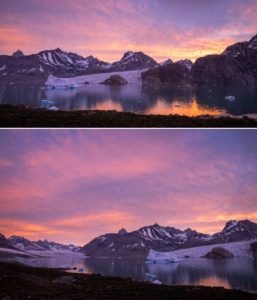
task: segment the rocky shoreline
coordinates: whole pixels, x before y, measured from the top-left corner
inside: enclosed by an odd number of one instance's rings
[[[176,286],[158,285],[146,282],[138,282],[131,279],[124,279],[117,277],[107,277],[95,274],[90,275],[69,273],[54,269],[38,268],[27,267],[21,264],[13,264],[0,262],[0,299],[10,300],[27,299],[57,299],[77,299],[92,299],[97,300],[110,299],[114,300],[123,299],[132,299],[163,300],[167,299],[180,300],[188,299],[192,300],[197,299],[202,299],[217,300],[215,299],[253,300],[257,299],[257,294],[244,292],[239,290],[230,290],[219,287],[187,286]]]
[[[248,128],[252,127],[257,128],[257,121],[246,116],[241,118],[228,116],[213,117],[209,116],[190,117],[177,115],[171,115],[167,116],[161,115],[145,115],[126,112],[108,111],[52,111],[40,108],[35,109],[22,105],[12,106],[14,105],[0,105],[0,128],[20,127],[31,128],[29,127],[41,128],[55,128],[59,127],[72,128],[74,127],[79,128],[168,128],[189,127],[196,128],[201,127],[236,128],[241,127]]]

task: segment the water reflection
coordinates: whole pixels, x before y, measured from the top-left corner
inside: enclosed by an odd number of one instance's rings
[[[190,259],[184,259],[178,263],[166,264],[145,264],[144,260],[134,259],[114,259],[86,258],[81,255],[64,255],[55,257],[35,258],[31,259],[27,258],[16,258],[21,262],[32,266],[56,268],[65,265],[83,269],[85,273],[94,273],[109,276],[117,276],[127,278],[133,278],[137,280],[143,281],[146,273],[154,274],[162,283],[170,285],[195,285],[218,286],[222,286],[226,288],[233,288],[242,289],[250,291],[257,291],[257,262],[247,258],[239,258],[224,260]]]
[[[202,105],[199,104],[196,98],[193,98],[192,101],[187,102],[182,99],[178,99],[173,101],[172,103],[168,103],[165,99],[161,98],[160,97],[157,101],[155,106],[148,109],[145,113],[148,114],[160,114],[165,115],[176,114],[180,115],[193,116],[206,115],[206,114],[214,116],[223,114],[227,113],[225,109],[219,109],[215,107],[210,107]]]
[[[112,87],[96,84],[86,85],[78,89],[57,89],[43,90],[40,86],[18,85],[0,85],[0,103],[17,104],[24,104],[33,107],[41,107],[41,100],[50,100],[55,102],[55,106],[62,110],[80,110],[84,109],[93,110],[111,110],[124,111],[148,114],[176,114],[192,116],[203,115],[207,114],[212,115],[218,115],[226,113],[237,115],[252,113],[257,113],[257,94],[256,89],[246,89],[242,90],[234,88],[227,89],[213,88],[212,89],[204,88],[193,89],[188,87],[186,88],[177,88],[149,89],[144,88],[139,85],[128,85],[124,87]],[[225,100],[226,95],[234,95],[237,101],[231,102]]]

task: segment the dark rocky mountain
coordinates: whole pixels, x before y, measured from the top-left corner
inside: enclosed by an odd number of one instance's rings
[[[22,51],[20,50],[18,50],[11,55],[14,57],[23,57],[24,55]]]
[[[251,71],[254,76],[256,81],[257,81],[257,35],[256,35],[249,40],[251,41],[237,43],[228,47],[227,48],[223,53],[222,55],[231,57],[235,59],[242,64],[245,64]]]
[[[188,59],[183,59],[185,60],[180,60],[175,63],[181,65],[185,67],[189,70],[191,70],[193,63],[192,61]]]
[[[67,250],[77,252],[80,248],[80,247],[72,245],[65,245],[53,242],[50,242],[46,240],[42,241],[41,240],[35,241],[31,241],[23,237],[17,236],[12,236],[7,239],[2,235],[0,233],[0,246],[5,244],[7,248],[11,248],[18,249],[24,251],[30,251],[34,250],[38,251],[53,250]]]
[[[40,251],[44,250],[43,248],[38,245],[36,244],[38,243],[29,240],[23,237],[17,236],[11,236],[8,240],[13,247],[20,250],[24,250],[28,251],[33,250],[38,250]]]
[[[141,228],[139,230],[128,233],[125,229],[120,230],[117,234],[107,234],[96,238],[80,249],[82,252],[89,256],[147,256],[149,249],[153,249],[157,251],[167,251],[178,248],[182,245],[190,244],[191,245],[196,244],[200,241],[204,241],[209,238],[209,235],[203,234],[189,229],[182,231],[172,227],[165,227],[155,224],[154,225]]]
[[[145,54],[142,52],[137,52],[127,51],[123,56],[120,61],[115,62],[111,64],[110,69],[110,71],[120,71],[139,70],[149,69],[158,65],[158,63],[153,59],[149,56]]]
[[[102,235],[94,239],[83,247],[82,247],[80,251],[89,256],[113,256],[117,257],[128,256],[147,256],[150,249],[157,251],[163,252],[186,248],[206,245],[257,239],[257,224],[247,220],[237,222],[235,221],[229,221],[221,232],[211,235],[200,233],[192,229],[180,230],[173,227],[164,227],[157,224],[150,226],[143,227],[138,230],[132,232],[128,232],[124,229],[121,229],[116,235],[115,233]]]
[[[191,83],[195,85],[214,86],[232,86],[251,87],[255,86],[256,82],[251,70],[246,64],[241,63],[233,57],[222,55],[208,55],[210,56],[203,57],[196,60],[191,69],[190,75],[190,79]]]
[[[248,220],[245,220],[241,221],[231,221],[227,222],[223,230],[220,232],[213,235],[213,241],[222,242],[234,242],[242,240],[248,240],[257,239],[257,224]]]
[[[257,34],[247,42],[243,42],[237,43],[226,48],[226,50],[220,55],[211,55],[200,58],[193,64],[190,76],[192,84],[201,85],[220,85],[225,86],[232,85],[244,87],[254,87],[257,83]]]
[[[168,64],[162,65],[151,69],[147,71],[142,73],[142,79],[143,85],[152,87],[169,86],[184,86],[188,84],[189,84],[189,69],[183,65],[178,63],[170,63]]]
[[[8,240],[4,235],[0,233],[0,247],[5,248],[11,248],[11,244]]]
[[[171,64],[173,64],[173,61],[171,59],[167,59],[167,60],[160,63],[159,66],[163,66]]]

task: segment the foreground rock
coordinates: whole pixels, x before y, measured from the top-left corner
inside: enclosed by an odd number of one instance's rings
[[[214,248],[204,256],[204,258],[213,259],[223,259],[232,258],[234,257],[233,253],[232,253],[226,249],[225,249],[221,247],[216,247]]]
[[[111,76],[103,82],[101,83],[105,85],[115,86],[126,85],[128,84],[127,80],[126,80],[122,77],[119,75],[113,75]]]
[[[236,300],[257,300],[257,295],[237,290],[227,290],[223,288],[216,288],[197,286],[167,286],[159,284],[154,284],[146,282],[136,282],[130,279],[124,279],[116,277],[106,277],[98,275],[91,275],[75,274],[71,276],[67,273],[52,269],[36,268],[27,267],[16,264],[0,263],[0,299],[11,299],[15,300],[26,299],[39,299],[52,300],[77,299],[75,300],[86,299],[98,300],[109,299],[116,300],[120,299],[129,300],[127,299],[148,300],[184,300],[188,299],[192,300],[199,299],[217,300],[220,299],[227,300],[231,299]]]
[[[217,118],[208,116],[202,117],[190,117],[175,115],[166,116],[162,115],[147,115],[130,113],[126,112],[106,111],[52,111],[44,109],[34,109],[23,106],[0,105],[0,127],[23,127],[27,128],[36,127],[42,127],[47,128],[51,127],[92,128],[106,127],[110,128],[117,127],[137,128],[144,127],[164,128],[187,127],[218,127],[222,128],[227,127],[257,127],[257,121],[254,120],[247,117],[239,118],[232,118],[227,116]]]

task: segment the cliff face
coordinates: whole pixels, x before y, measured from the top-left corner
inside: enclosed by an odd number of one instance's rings
[[[238,61],[232,57],[220,55],[211,55],[204,57],[200,58],[196,61],[192,67],[190,74],[190,79],[191,83],[196,85],[200,85],[215,86],[213,85],[222,86],[227,86],[238,85],[244,87],[251,87],[255,86],[256,81],[250,68],[245,64]]]

